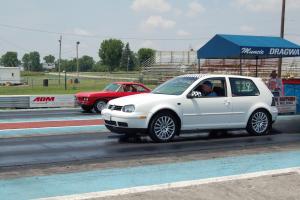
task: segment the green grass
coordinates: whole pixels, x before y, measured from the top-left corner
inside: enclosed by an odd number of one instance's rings
[[[43,94],[74,94],[78,92],[87,91],[99,91],[103,89],[106,85],[114,81],[110,79],[96,79],[80,78],[80,84],[70,84],[70,79],[74,79],[74,77],[68,78],[67,85],[67,90],[65,90],[65,85],[64,78],[62,75],[60,86],[59,84],[58,77],[56,76],[44,74],[30,74],[32,75],[26,74],[26,76],[22,76],[23,80],[28,83],[27,85],[17,86],[0,86],[0,95],[20,95]],[[43,79],[48,79],[49,87],[43,87]],[[154,85],[146,85],[152,89],[156,86]]]

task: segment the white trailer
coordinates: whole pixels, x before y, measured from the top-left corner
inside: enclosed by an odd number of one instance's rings
[[[20,71],[21,71],[19,67],[1,67],[0,65],[0,84],[10,83],[15,84],[20,84],[21,82],[21,76]]]

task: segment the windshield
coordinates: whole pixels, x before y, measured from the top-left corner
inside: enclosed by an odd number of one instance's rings
[[[104,91],[112,91],[117,92],[120,86],[121,85],[113,83],[108,85],[104,88]]]
[[[161,85],[154,89],[152,93],[157,94],[177,95],[181,95],[191,84],[195,82],[198,78],[194,77],[176,77],[178,78],[174,78],[162,84]]]

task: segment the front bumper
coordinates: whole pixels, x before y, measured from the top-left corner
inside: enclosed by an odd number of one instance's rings
[[[135,135],[139,134],[140,135],[145,135],[147,133],[147,129],[143,129],[129,128],[124,128],[120,127],[112,126],[105,124],[106,128],[112,132],[115,133],[122,134]]]
[[[91,102],[87,101],[82,101],[76,100],[76,102],[80,107],[81,105],[88,106],[92,106],[93,104]]]
[[[138,129],[144,130],[142,129],[147,129],[148,125],[147,126],[148,119],[146,115],[142,113],[127,113],[120,111],[111,110],[107,109],[103,109],[105,110],[102,110],[102,115],[106,126],[117,128],[124,129],[135,129],[140,130]]]

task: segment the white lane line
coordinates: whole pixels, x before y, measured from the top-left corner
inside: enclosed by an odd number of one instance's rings
[[[49,127],[44,127],[34,128],[30,128],[14,129],[8,129],[0,130],[0,134],[1,132],[10,131],[17,131],[32,130],[37,130],[52,129],[60,129],[67,128],[71,127],[74,128],[78,127],[76,128],[89,127],[94,127],[103,126],[104,128],[104,124],[100,124],[98,125],[84,125],[80,126],[76,125],[72,126],[65,126]]]
[[[50,197],[46,198],[42,198],[39,200],[80,200],[100,198],[113,196],[117,196],[130,194],[146,192],[158,190],[164,190],[178,188],[188,187],[193,186],[197,186],[205,184],[215,183],[222,182],[239,180],[253,178],[257,178],[263,176],[269,176],[279,174],[289,173],[293,172],[298,173],[300,172],[300,168],[298,167],[296,168],[290,168],[274,170],[264,171],[244,174],[228,176],[212,178],[196,180],[176,182],[172,183],[161,184],[157,185],[143,186],[129,188],[119,189],[107,191],[95,192],[79,194],[62,196]]]
[[[0,124],[3,123],[17,123],[40,122],[57,121],[65,121],[82,120],[100,120],[104,118],[100,115],[92,115],[90,116],[86,116],[68,117],[56,117],[38,118],[26,118],[14,119],[4,120],[0,119]]]
[[[38,108],[34,109],[18,109],[14,110],[10,109],[9,110],[5,109],[7,110],[3,109],[0,109],[0,113],[7,112],[24,112],[37,111],[35,112],[44,111],[66,111],[70,110],[71,111],[76,110],[80,111],[82,109],[78,108]]]
[[[103,118],[98,116],[96,117],[76,117],[78,118],[73,117],[57,118],[37,119],[31,119],[25,120],[27,119],[17,120],[11,120],[9,121],[5,120],[0,120],[0,124],[12,124],[27,123],[44,122],[54,122],[71,121],[83,121],[98,120],[102,120]]]

